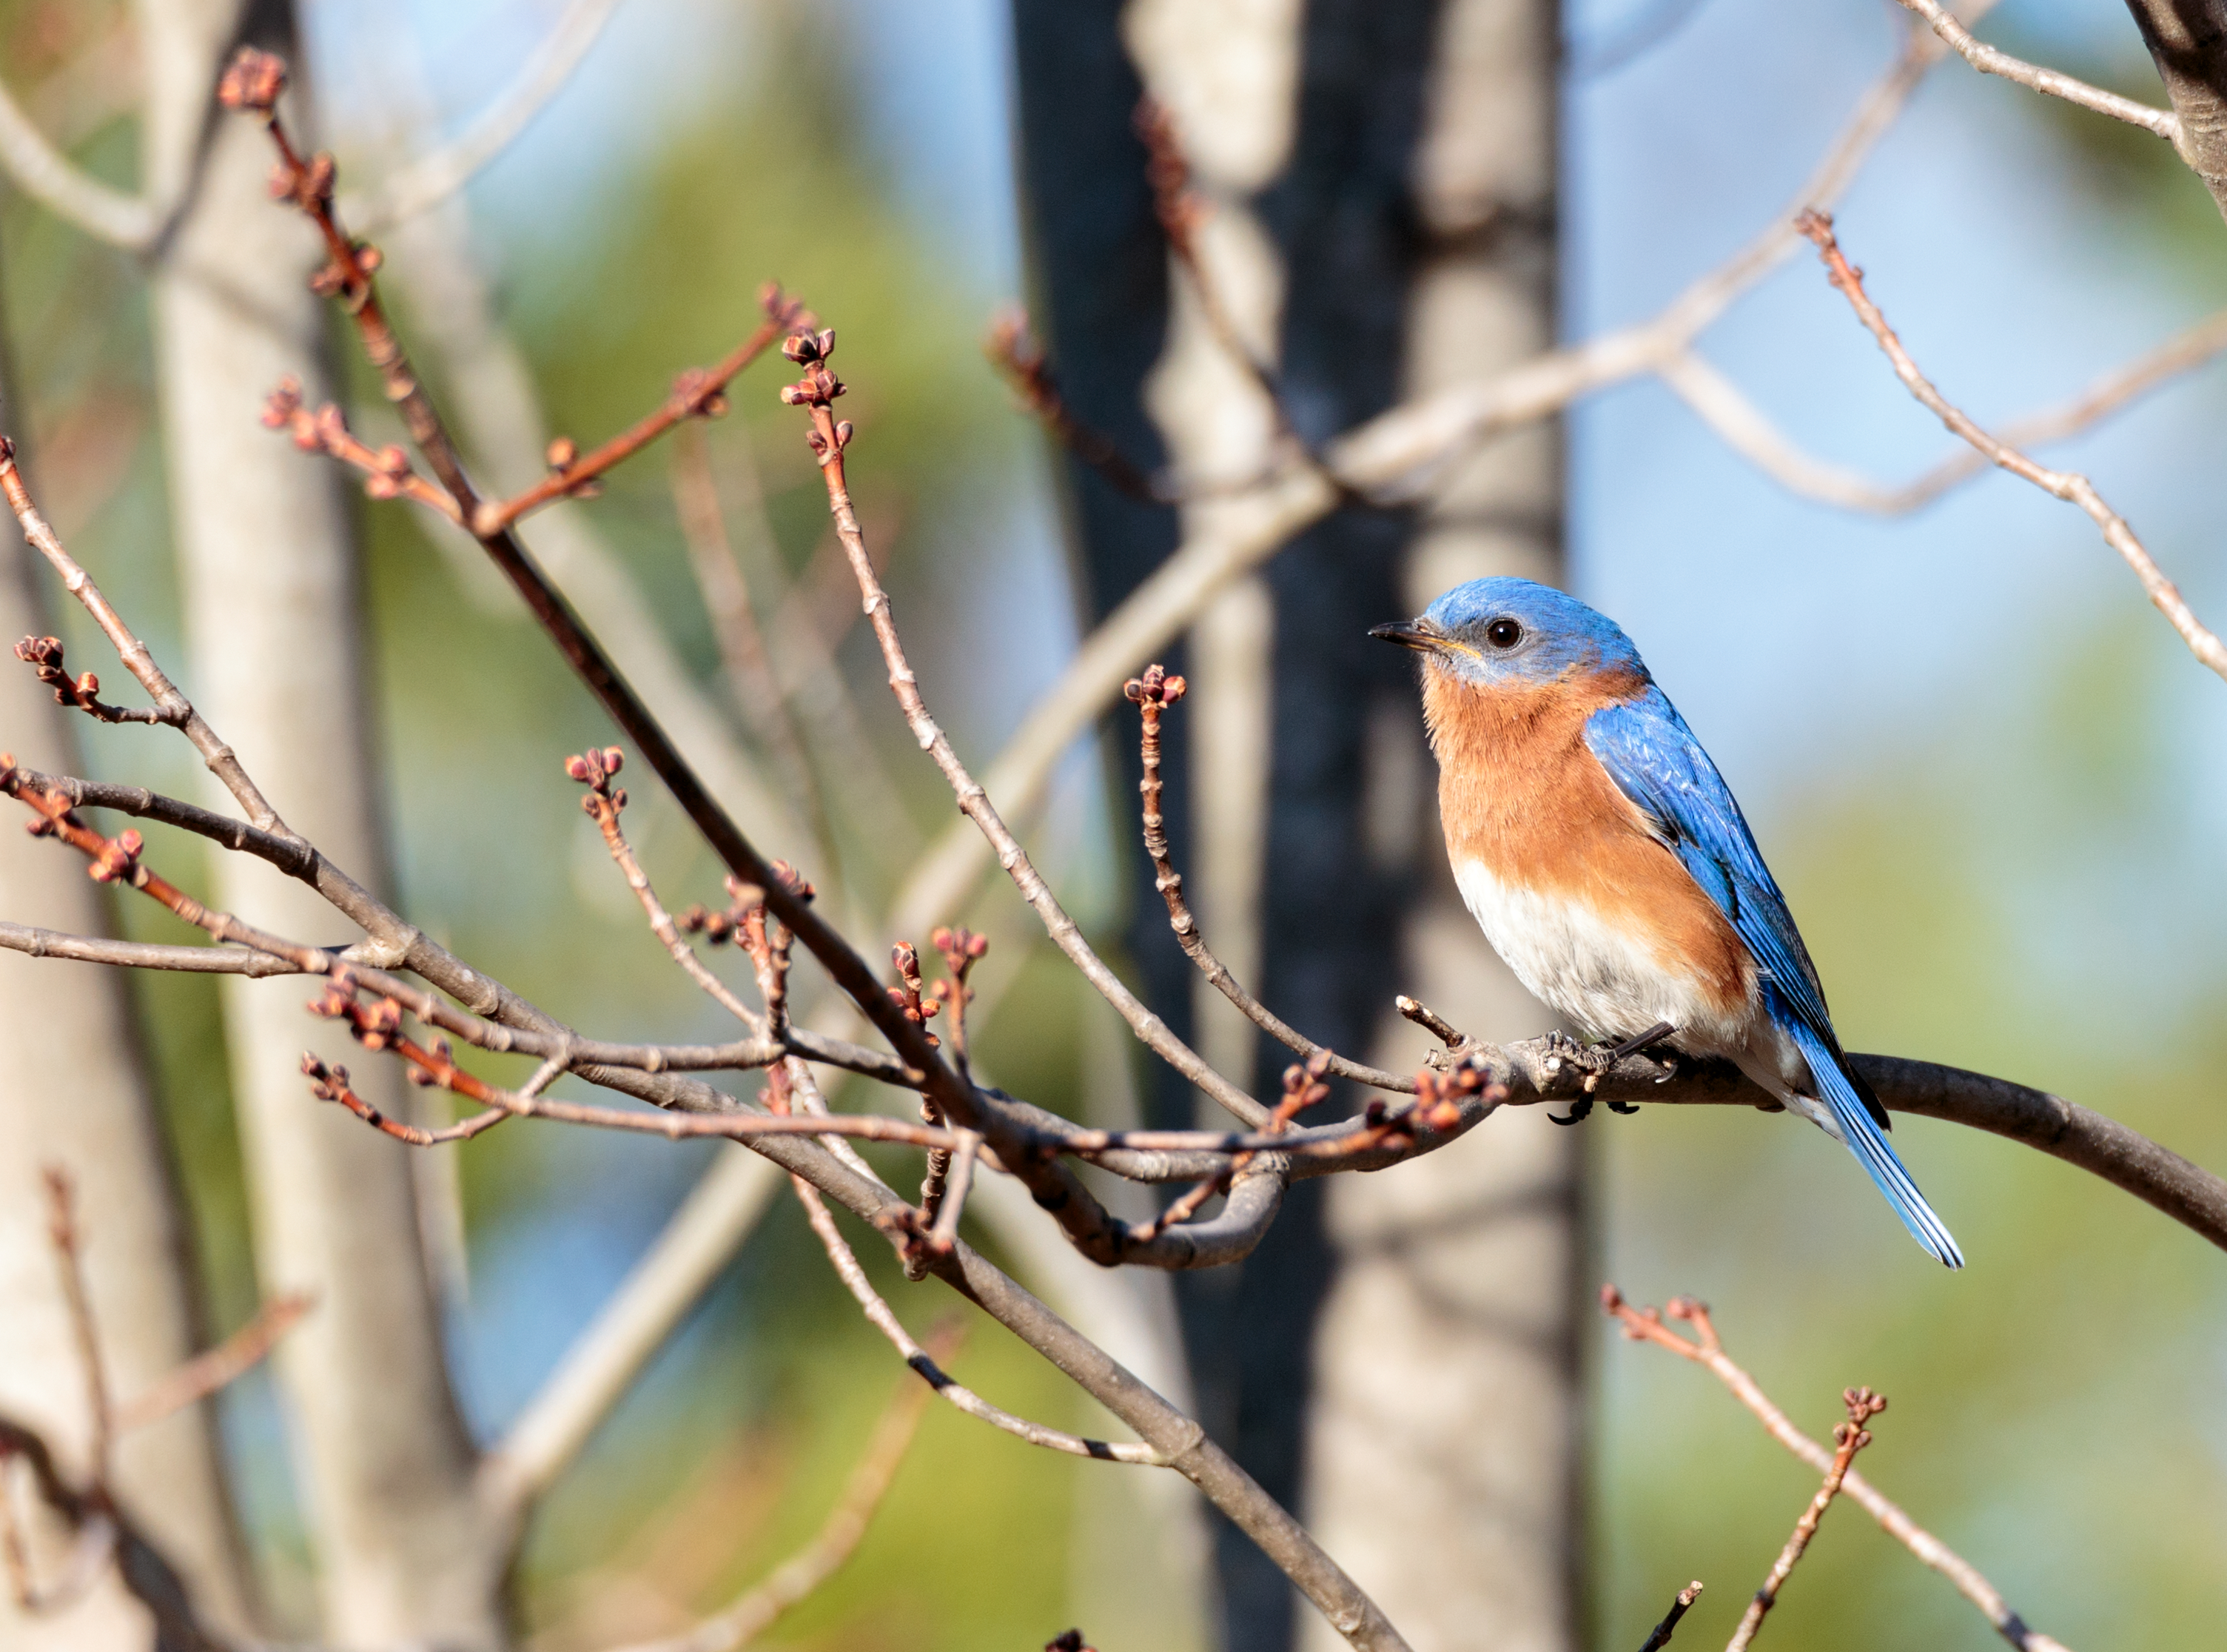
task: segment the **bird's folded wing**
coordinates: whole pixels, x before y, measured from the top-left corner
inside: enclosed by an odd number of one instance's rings
[[[1666,697],[1651,685],[1642,698],[1596,711],[1584,726],[1585,742],[1623,794],[1647,816],[1652,830],[1728,920],[1791,1011],[1836,1051],[1838,1048],[1818,978],[1780,890],[1765,864],[1731,789]]]

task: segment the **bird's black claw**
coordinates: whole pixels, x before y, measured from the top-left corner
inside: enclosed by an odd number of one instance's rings
[[[1638,1104],[1625,1103],[1609,1098],[1602,1098],[1605,1106],[1614,1113],[1628,1116],[1635,1113],[1640,1110]]]
[[[1551,1122],[1558,1126],[1569,1126],[1580,1123],[1589,1116],[1592,1109],[1594,1099],[1591,1094],[1581,1094],[1574,1100],[1568,1115],[1556,1115],[1549,1112],[1547,1116]]]

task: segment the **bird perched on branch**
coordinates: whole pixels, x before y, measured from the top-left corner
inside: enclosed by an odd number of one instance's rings
[[[1610,1048],[1587,1052],[1598,1066],[1658,1042],[1696,1058],[1728,1057],[1771,1095],[1847,1145],[1919,1244],[1950,1268],[1963,1264],[1958,1247],[1886,1142],[1887,1114],[1841,1048],[1805,946],[1728,787],[1618,625],[1571,596],[1528,580],[1503,577],[1471,581],[1441,596],[1420,618],[1372,629],[1371,634],[1421,654],[1425,719],[1440,768],[1440,815],[1458,889],[1492,945],[1532,993]]]

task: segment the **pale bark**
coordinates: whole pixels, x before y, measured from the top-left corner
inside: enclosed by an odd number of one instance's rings
[[[1558,1652],[1576,1643],[1579,1554],[1579,1291],[1581,1131],[1556,1129],[1537,1108],[1503,1113],[1472,1139],[1391,1177],[1333,1177],[1328,1226],[1337,1271],[1316,1332],[1308,1502],[1310,1526],[1423,1652],[1490,1644],[1502,1652]],[[1452,0],[1439,10],[1411,175],[1425,248],[1407,298],[1405,397],[1423,396],[1529,359],[1554,345],[1555,8],[1543,0]],[[1445,477],[1410,545],[1401,613],[1413,615],[1455,583],[1495,573],[1560,579],[1561,476],[1559,425],[1543,421],[1483,448]],[[1553,1022],[1491,954],[1447,877],[1433,809],[1422,803],[1426,891],[1405,925],[1402,983],[1473,1036],[1493,1040],[1532,1036]],[[1388,1016],[1382,1062],[1416,1049],[1415,1031]],[[1435,781],[1426,759],[1413,778],[1380,769],[1375,782],[1408,794]]]
[[[49,1239],[41,1171],[61,1167],[73,1186],[90,1301],[110,1392],[128,1400],[196,1351],[195,1292],[180,1202],[140,1062],[124,975],[99,966],[63,965],[10,954],[0,956],[0,1411],[40,1432],[78,1483],[88,1477],[92,1418],[86,1383]],[[218,1460],[210,1407],[201,1405],[121,1439],[112,1477],[118,1498],[178,1569],[209,1623],[245,1630],[251,1592]],[[109,919],[99,890],[72,857],[10,825],[0,832],[0,905],[12,920],[74,934],[103,933]],[[96,1652],[148,1644],[152,1625],[111,1572],[71,1611],[27,1622],[0,1590],[0,1643],[14,1652]],[[0,748],[44,772],[80,773],[73,734],[50,694],[10,659],[0,677]],[[49,632],[54,611],[12,517],[0,526],[0,640]],[[0,427],[22,436],[16,402],[0,382]],[[118,730],[106,737],[145,741],[149,730]],[[51,1545],[39,1544],[37,1560],[53,1560]]]
[[[383,861],[363,677],[354,533],[340,475],[258,424],[261,399],[284,375],[298,376],[313,404],[329,393],[325,315],[304,283],[317,258],[308,226],[267,198],[268,144],[251,121],[211,118],[214,80],[244,20],[237,0],[145,0],[139,11],[148,78],[147,172],[156,199],[166,199],[206,142],[188,210],[154,277],[154,309],[161,402],[195,699],[294,827],[357,875],[374,877]],[[492,1647],[505,1639],[497,1554],[473,1496],[473,1453],[448,1382],[436,1298],[420,1250],[408,1150],[306,1096],[297,1064],[305,1046],[344,1062],[354,1054],[342,1034],[303,1015],[298,983],[227,981],[225,1013],[264,1290],[314,1292],[317,1311],[278,1350],[277,1368],[317,1560],[326,1635],[357,1646],[431,1637],[457,1648]],[[244,857],[223,856],[212,880],[219,903],[276,930],[335,940],[335,918],[313,893]],[[383,1111],[405,1113],[392,1064],[360,1060],[358,1086]],[[290,35],[286,8],[258,4],[250,17]],[[294,57],[291,38],[258,40]]]
[[[1240,1269],[1184,1281],[1204,1419],[1274,1496],[1304,1498],[1311,1520],[1418,1646],[1566,1647],[1574,1635],[1577,1145],[1536,1117],[1496,1120],[1490,1144],[1410,1170],[1424,1184],[1355,1177],[1294,1191],[1273,1234]],[[1120,29],[1145,85],[1171,112],[1209,210],[1197,240],[1210,281],[1249,352],[1279,374],[1286,418],[1318,445],[1393,404],[1523,361],[1553,343],[1554,9],[1518,0],[1394,4],[1275,0],[1131,0]],[[1411,614],[1445,586],[1485,573],[1560,573],[1559,434],[1543,426],[1478,451],[1413,523],[1348,510],[1308,530],[1190,640],[1197,691],[1174,726],[1195,723],[1184,820],[1168,811],[1214,945],[1309,1035],[1356,1050],[1376,1038],[1392,981],[1439,993],[1471,1028],[1535,1032],[1547,1017],[1515,987],[1456,901],[1432,817],[1433,776],[1406,671],[1362,640],[1370,611]],[[1256,472],[1275,439],[1274,411],[1177,278],[1148,402],[1178,474],[1221,481]],[[1227,1532],[1221,1553],[1227,1643],[1267,1649],[1327,1632],[1292,1611],[1289,1586]],[[1106,400],[1115,364],[1059,324],[1060,306],[1109,303],[1113,284],[1070,264],[1076,231],[1041,248],[1052,287],[1056,369]],[[1082,521],[1099,582],[1146,537],[1101,507]],[[1445,1402],[1387,1438],[1382,1397],[1420,1383]],[[1058,228],[1052,169],[1032,156],[1032,209]],[[1186,534],[1210,533],[1228,505],[1205,495],[1184,510]],[[1271,1087],[1288,1053],[1271,1049],[1239,1074]],[[1257,877],[1232,876],[1237,854],[1259,856]],[[1148,886],[1139,890],[1145,927],[1158,915]],[[1202,1008],[1203,1036],[1224,1011]]]

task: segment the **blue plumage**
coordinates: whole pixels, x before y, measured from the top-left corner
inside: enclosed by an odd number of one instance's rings
[[[1732,1032],[1681,1026],[1679,1048],[1728,1055],[1783,1100],[1843,1140],[1919,1244],[1950,1268],[1962,1266],[1961,1251],[1885,1139],[1889,1118],[1840,1048],[1814,964],[1730,788],[1619,627],[1573,597],[1529,581],[1498,578],[1470,582],[1445,594],[1416,622],[1375,633],[1426,654],[1430,671],[1473,698],[1491,727],[1535,727],[1556,704],[1571,707],[1586,751],[1736,936],[1754,966],[1753,983]],[[1647,1005],[1680,996],[1677,980],[1651,960],[1672,931],[1666,904],[1616,907],[1565,891],[1598,886],[1553,865],[1595,841],[1567,820],[1534,819],[1494,827],[1490,812],[1475,817],[1464,893],[1503,953],[1548,1001],[1599,1022],[1605,999],[1641,1028],[1657,1019]],[[1476,773],[1446,772],[1442,780],[1473,799],[1492,765],[1503,763],[1503,787],[1527,759],[1469,745],[1457,760]],[[1667,898],[1678,873],[1666,864],[1648,885]],[[1545,868],[1546,883],[1509,883],[1525,865]],[[1538,737],[1509,732],[1501,743]],[[1578,810],[1574,792],[1556,794]]]

